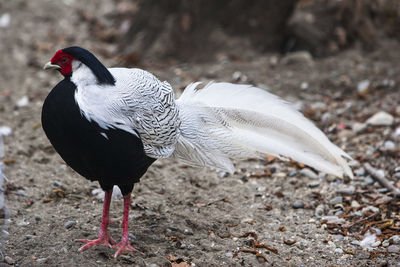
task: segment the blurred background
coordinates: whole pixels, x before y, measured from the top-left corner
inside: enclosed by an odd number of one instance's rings
[[[314,265],[363,266],[368,265],[395,266],[400,249],[400,202],[374,180],[363,164],[368,163],[400,189],[400,44],[400,1],[396,0],[78,0],[0,0],[0,134],[7,133],[0,156],[5,164],[4,171],[9,180],[4,183],[4,192],[10,212],[11,220],[0,196],[0,224],[4,226],[6,239],[0,240],[7,264],[34,265],[95,266],[109,264],[111,250],[93,250],[83,254],[75,253],[79,246],[72,239],[92,234],[93,227],[97,227],[101,205],[92,191],[98,184],[90,184],[68,168],[57,155],[44,135],[40,123],[41,105],[49,92],[62,78],[58,72],[45,72],[42,68],[60,48],[77,45],[92,51],[107,67],[119,66],[144,68],[172,85],[178,95],[192,81],[221,81],[251,84],[264,88],[290,101],[354,159],[351,163],[356,178],[352,181],[323,176],[297,164],[283,164],[273,159],[238,163],[238,173],[221,180],[208,170],[189,168],[176,162],[159,161],[135,189],[135,223],[138,248],[147,254],[143,261],[149,264],[165,259],[170,253],[185,253],[183,259],[208,266],[227,258],[233,267],[232,252],[247,244],[227,238],[210,237],[212,232],[226,234],[226,215],[246,231],[261,229],[257,234],[279,249],[279,255],[269,254],[273,265]],[[387,222],[379,237],[377,249],[385,253],[372,255],[357,244],[370,229],[370,220],[376,227]],[[344,214],[340,224],[355,225],[343,239],[342,227],[319,229],[321,216]],[[171,223],[191,232],[183,241],[196,246],[176,249],[178,240],[166,239],[171,233]],[[241,256],[243,266],[257,266],[260,259],[251,254]],[[139,257],[128,255],[117,264],[131,266]],[[292,247],[280,242],[285,238],[292,238],[295,234],[298,242]],[[290,231],[277,233],[276,221],[282,222]],[[259,220],[254,224],[242,223],[255,214]],[[202,205],[222,195],[224,200]],[[210,238],[217,245],[212,249],[206,242]],[[156,219],[158,227],[149,229]],[[397,241],[388,241],[392,236],[398,236]],[[321,237],[310,240],[316,232]],[[207,216],[199,212],[204,206]],[[240,230],[229,228],[238,235]],[[156,250],[160,257],[150,252]]]

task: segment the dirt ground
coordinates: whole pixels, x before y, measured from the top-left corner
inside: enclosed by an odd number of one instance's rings
[[[367,54],[355,48],[325,59],[313,59],[301,54],[283,57],[277,54],[258,54],[244,51],[242,55],[234,58],[221,54],[212,63],[188,64],[169,62],[162,64],[148,62],[142,66],[173,85],[178,95],[190,81],[223,81],[249,83],[265,88],[291,101],[321,128],[333,142],[347,151],[355,159],[350,163],[355,173],[355,180],[340,179],[315,172],[293,162],[283,163],[270,158],[236,162],[236,174],[225,176],[208,169],[193,168],[171,160],[158,160],[135,187],[129,224],[132,245],[145,255],[134,252],[121,256],[117,259],[111,258],[116,249],[105,247],[92,248],[82,253],[77,251],[81,244],[73,240],[80,238],[95,238],[100,224],[102,200],[92,192],[99,186],[85,180],[64,164],[52,148],[40,126],[41,106],[46,95],[61,78],[57,72],[43,72],[42,67],[52,56],[57,49],[76,44],[94,51],[107,66],[117,65],[115,58],[103,56],[102,51],[114,49],[110,44],[103,44],[92,37],[89,24],[78,23],[79,1],[70,0],[60,1],[40,0],[34,1],[0,0],[0,16],[10,14],[10,24],[0,28],[0,126],[9,126],[13,133],[5,138],[7,182],[4,189],[10,218],[1,220],[9,235],[3,235],[1,250],[5,257],[3,264],[21,266],[400,266],[399,245],[394,237],[400,234],[400,202],[372,180],[364,166],[365,162],[380,170],[399,188],[400,159],[400,93],[400,44],[384,40],[381,49]],[[111,207],[110,234],[118,240],[121,234],[122,198],[114,198]],[[100,2],[85,1],[86,9],[104,17],[115,2],[110,0]],[[366,120],[379,111],[386,111],[393,121],[383,126],[366,125]],[[379,242],[363,248],[356,243],[364,239],[368,230],[376,235]],[[366,79],[369,83],[368,89],[357,91],[358,84]]]

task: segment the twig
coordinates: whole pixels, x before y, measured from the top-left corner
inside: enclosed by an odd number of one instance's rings
[[[365,163],[364,166],[368,173],[370,173],[373,179],[374,179],[381,185],[391,191],[394,196],[396,197],[400,197],[400,190],[390,183],[384,176],[381,172],[379,172],[368,163]]]

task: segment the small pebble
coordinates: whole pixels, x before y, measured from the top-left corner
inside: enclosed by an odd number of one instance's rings
[[[361,259],[369,259],[370,257],[370,253],[369,253],[365,251],[357,251],[355,255],[356,258]]]
[[[400,237],[399,235],[395,235],[391,237],[390,236],[389,241],[393,242],[393,244],[400,244]]]
[[[398,253],[396,252],[400,252],[400,246],[394,245],[389,245],[391,246],[387,247],[387,251],[392,253],[394,252]]]
[[[339,197],[336,197],[330,200],[329,203],[332,204],[336,204],[344,202],[343,201],[343,197],[341,196],[337,196]]]
[[[74,226],[75,224],[76,226],[76,221],[69,221],[65,223],[64,226],[67,230],[68,229]]]
[[[367,173],[366,172],[364,168],[359,168],[354,171],[355,176],[363,176]]]
[[[377,241],[372,244],[371,243],[371,247],[377,247],[381,245],[381,241],[377,240],[379,241]]]
[[[360,242],[356,240],[351,241],[351,244],[357,246],[361,245],[360,244]]]
[[[301,173],[302,175],[312,179],[317,179],[318,177],[318,176],[315,172],[308,168],[304,168],[300,171],[300,175]]]
[[[338,241],[344,240],[343,239],[343,235],[337,234],[336,235],[332,235],[332,238]]]
[[[334,251],[334,252],[339,254],[343,254],[343,250],[340,248],[336,248]]]
[[[28,105],[29,101],[29,98],[26,96],[24,96],[16,102],[17,107],[21,107],[20,108]]]
[[[374,184],[375,182],[374,178],[373,180],[369,175],[367,178],[366,176],[363,180],[365,184],[370,185]]]
[[[327,223],[341,223],[345,222],[345,219],[341,218],[340,218],[337,216],[324,216],[323,215],[322,220],[327,220]]]
[[[131,233],[128,234],[128,235],[131,240],[136,240],[136,237]]]
[[[367,95],[370,91],[371,89],[370,85],[370,81],[368,80],[362,80],[364,81],[360,81],[357,85],[357,91],[359,95],[363,96]]]
[[[356,200],[352,200],[351,204],[351,208],[356,209],[357,209],[361,206]]]
[[[47,258],[40,258],[35,261],[39,264],[44,264],[47,260]]]
[[[355,216],[362,217],[363,216],[361,212],[357,211],[353,213]]]
[[[62,183],[58,181],[54,181],[53,184],[54,186],[58,187],[62,187]]]
[[[385,240],[382,242],[382,246],[384,247],[388,247],[390,244],[389,240]]]
[[[290,177],[293,177],[297,175],[297,173],[294,169],[292,172],[291,170],[288,176]]]
[[[363,213],[367,212],[377,213],[381,210],[379,208],[372,206],[366,206],[368,207],[364,207],[361,211],[361,213],[365,214]]]
[[[304,207],[304,203],[300,201],[296,201],[296,203],[295,201],[292,207],[295,209],[299,209]]]
[[[300,85],[300,89],[304,90],[308,89],[309,85],[307,82],[302,82]]]
[[[364,132],[367,128],[368,127],[367,124],[363,123],[362,123],[357,122],[352,125],[352,130],[356,133],[358,134]]]
[[[12,265],[14,264],[14,260],[9,256],[5,256],[4,259],[7,264]]]
[[[355,192],[355,187],[352,185],[346,186],[348,185],[342,184],[341,183],[336,191],[338,193],[339,193],[347,195],[353,195]]]
[[[310,188],[314,188],[319,186],[320,184],[320,182],[319,181],[315,181],[308,184],[309,189]]]
[[[36,222],[42,221],[40,220],[42,219],[41,216],[37,215],[36,214],[34,218]]]
[[[387,141],[385,141],[384,146],[385,150],[389,150],[392,151],[396,149],[396,146],[394,142],[389,140]]]
[[[227,252],[225,255],[227,258],[232,259],[233,255],[233,253],[231,252]]]
[[[18,190],[17,193],[19,196],[25,196],[26,195],[24,190]]]
[[[321,216],[325,214],[325,206],[322,204],[321,204],[317,206],[315,210],[315,214],[319,216]]]
[[[393,124],[394,120],[394,119],[392,115],[388,113],[383,111],[379,111],[379,112],[375,114],[366,121],[367,124],[377,126],[389,126]]]

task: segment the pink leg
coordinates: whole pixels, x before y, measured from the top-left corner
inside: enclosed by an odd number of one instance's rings
[[[115,242],[108,233],[107,230],[109,222],[109,211],[113,190],[111,189],[105,193],[102,219],[98,236],[98,239],[91,240],[85,239],[79,239],[75,241],[87,243],[78,250],[79,251],[83,251],[93,246],[103,244],[107,246],[111,246],[110,243],[115,243]]]
[[[130,245],[130,240],[128,234],[128,220],[129,216],[130,200],[131,194],[129,193],[128,195],[124,196],[124,209],[123,220],[122,224],[123,232],[121,240],[118,244],[117,244],[112,247],[117,247],[118,249],[114,255],[114,258],[118,257],[121,253],[127,250],[132,251],[137,251],[143,254],[143,253],[137,250]]]

